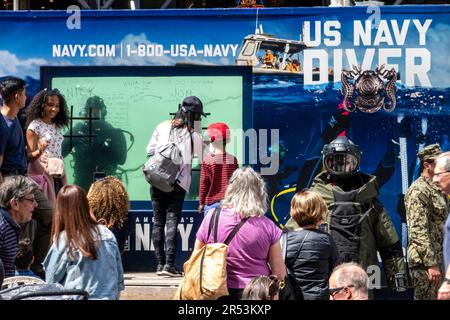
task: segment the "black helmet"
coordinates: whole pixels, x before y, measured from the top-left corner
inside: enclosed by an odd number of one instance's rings
[[[349,176],[355,173],[358,169],[360,164],[361,154],[359,147],[352,142],[345,136],[341,136],[336,138],[336,139],[325,145],[322,151],[323,157],[323,165],[328,172],[332,175],[342,177]]]

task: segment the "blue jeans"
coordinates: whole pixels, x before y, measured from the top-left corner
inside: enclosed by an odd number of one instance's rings
[[[210,205],[205,204],[204,209],[204,216],[206,216],[208,212],[212,209],[215,209],[220,206],[220,201],[218,202],[216,202]]]

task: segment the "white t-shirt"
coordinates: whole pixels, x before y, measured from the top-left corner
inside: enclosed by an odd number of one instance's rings
[[[61,152],[62,144],[63,140],[63,136],[61,133],[61,129],[53,123],[51,124],[47,124],[40,119],[34,119],[29,125],[27,129],[33,131],[37,136],[38,140],[44,138],[47,142],[47,146],[44,152],[48,157],[53,157],[63,159]]]

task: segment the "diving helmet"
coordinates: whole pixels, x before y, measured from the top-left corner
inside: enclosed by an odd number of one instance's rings
[[[345,136],[339,136],[328,144],[325,145],[322,151],[323,159],[323,164],[326,170],[331,174],[335,176],[342,177],[350,176],[355,173],[358,169],[360,164],[361,154],[359,147],[352,142]]]

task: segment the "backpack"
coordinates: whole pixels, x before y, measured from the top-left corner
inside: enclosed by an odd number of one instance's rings
[[[213,214],[210,221],[207,240],[211,233],[214,223],[214,243],[206,244],[201,248],[193,252],[190,258],[183,265],[184,275],[174,297],[175,300],[214,300],[220,297],[229,295],[227,284],[227,265],[228,247],[230,242],[238,231],[246,221],[246,219],[241,221],[230,233],[223,243],[217,242],[218,221],[221,209],[219,206]]]
[[[157,148],[154,155],[144,164],[143,171],[146,181],[154,187],[165,192],[170,192],[174,190],[176,179],[182,163],[182,155],[179,148],[171,138],[172,132],[175,136],[175,131],[171,127],[169,134],[168,142]]]
[[[338,249],[340,260],[343,262],[359,262],[359,255],[361,236],[361,224],[368,216],[374,208],[371,202],[362,205],[356,200],[357,190],[355,190],[348,192],[341,192],[333,189],[334,201],[331,206],[332,211],[330,217],[330,234],[335,241]]]

